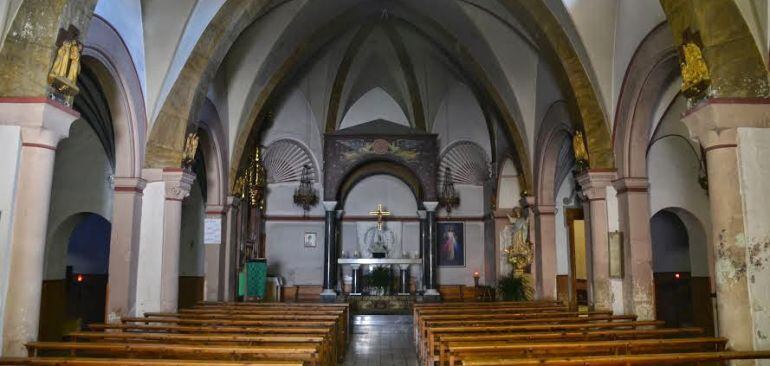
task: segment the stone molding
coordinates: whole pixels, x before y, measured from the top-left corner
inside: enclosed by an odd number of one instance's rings
[[[195,179],[195,174],[187,170],[164,170],[162,175],[165,186],[165,198],[168,200],[175,200],[180,201],[189,196],[192,185]]]
[[[20,125],[23,146],[30,147],[37,147],[50,149],[55,151],[59,141],[67,137],[72,123],[81,117],[78,112],[45,98],[37,98],[22,101],[15,99],[0,98],[0,125]]]
[[[137,177],[114,177],[114,191],[117,193],[137,193],[141,194],[146,186],[147,182],[145,179]]]
[[[649,189],[649,180],[644,177],[625,177],[613,181],[612,184],[618,195],[627,193],[631,192],[642,193],[647,193]]]
[[[437,210],[436,209],[438,206],[439,202],[435,201],[424,201],[423,204],[426,210],[424,211],[428,212],[432,212]]]
[[[590,170],[580,174],[576,179],[586,197],[590,200],[602,200],[606,199],[606,187],[612,184],[616,177],[616,171],[598,171]]]
[[[418,218],[422,220],[426,218],[426,210],[417,210],[417,214]]]
[[[745,127],[760,128],[770,128],[770,99],[714,99],[702,103],[685,114],[682,119],[683,123],[688,127],[691,137],[696,138],[707,151],[721,147],[734,147],[737,143],[737,128]]]
[[[335,209],[338,203],[337,201],[323,201],[323,205],[325,209],[325,211],[335,211]]]
[[[548,215],[555,215],[556,211],[556,206],[554,205],[536,205],[538,206],[533,206],[533,210],[535,214],[535,215],[539,216]]]

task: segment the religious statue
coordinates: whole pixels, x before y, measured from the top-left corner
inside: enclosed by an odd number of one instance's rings
[[[530,265],[533,259],[532,246],[529,240],[529,225],[528,218],[526,218],[521,207],[514,207],[512,215],[507,215],[511,226],[512,233],[509,247],[505,251],[509,263],[514,266],[514,270],[518,272],[523,272],[524,268]]]
[[[199,140],[197,133],[189,133],[186,138],[184,151],[183,152],[182,163],[183,167],[188,168],[191,166],[195,158],[196,151],[198,146]]]
[[[387,257],[389,252],[388,241],[392,242],[392,232],[386,232],[384,229],[384,217],[392,215],[391,213],[383,208],[383,204],[378,204],[377,209],[369,213],[369,215],[377,217],[377,222],[376,231],[372,232],[367,232],[366,236],[368,237],[369,247],[368,249],[374,258],[383,258]],[[387,234],[389,238],[385,238]]]
[[[66,105],[71,105],[75,95],[79,93],[77,85],[77,79],[81,70],[81,53],[83,48],[82,44],[75,40],[64,40],[57,50],[55,58],[47,79],[52,91],[51,98],[63,101]]]
[[[704,97],[711,81],[710,74],[701,49],[700,34],[687,29],[683,34],[683,43],[680,47],[679,52],[680,65],[682,78],[682,84],[681,91],[687,98],[694,99],[700,99]]]
[[[578,172],[582,172],[589,168],[589,158],[587,150],[585,144],[582,132],[580,131],[576,131],[573,137],[572,142],[574,155],[576,162],[576,169]]]

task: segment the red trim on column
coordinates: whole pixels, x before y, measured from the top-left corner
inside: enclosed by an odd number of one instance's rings
[[[166,168],[162,168],[163,172],[182,172],[185,170],[182,168],[178,168],[168,167]]]
[[[115,192],[128,192],[143,193],[143,190],[136,187],[126,186],[116,186],[114,189]]]
[[[50,99],[45,97],[0,97],[0,103],[21,103],[36,104],[43,103],[48,104],[69,114],[79,118],[80,117],[80,113],[73,109],[59,102]]]
[[[56,151],[57,148],[54,146],[44,144],[32,143],[22,143],[22,147],[26,147],[39,148],[46,149],[54,151]]]
[[[600,201],[604,201],[607,199],[605,198],[594,198],[592,199],[588,199],[589,202]]]
[[[170,201],[182,202],[183,201],[182,199],[170,198],[166,197],[168,198],[165,198],[165,200]]]
[[[221,211],[206,211],[205,214],[210,215],[225,215],[226,213],[227,212],[223,210]]]
[[[719,144],[717,145],[713,145],[706,148],[703,150],[707,153],[713,150],[715,150],[727,148],[737,148],[737,144]]]

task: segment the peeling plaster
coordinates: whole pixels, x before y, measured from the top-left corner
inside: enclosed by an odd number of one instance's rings
[[[727,230],[722,229],[719,234],[719,240],[717,249],[716,264],[716,271],[718,283],[727,285],[736,283],[745,278],[747,271],[746,257],[744,252],[745,244],[745,237],[742,232],[736,235],[734,244],[727,243],[725,235]]]

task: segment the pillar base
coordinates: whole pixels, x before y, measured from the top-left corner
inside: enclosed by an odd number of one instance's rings
[[[320,293],[321,301],[324,302],[331,303],[336,302],[337,298],[337,293],[332,289],[325,289]]]

